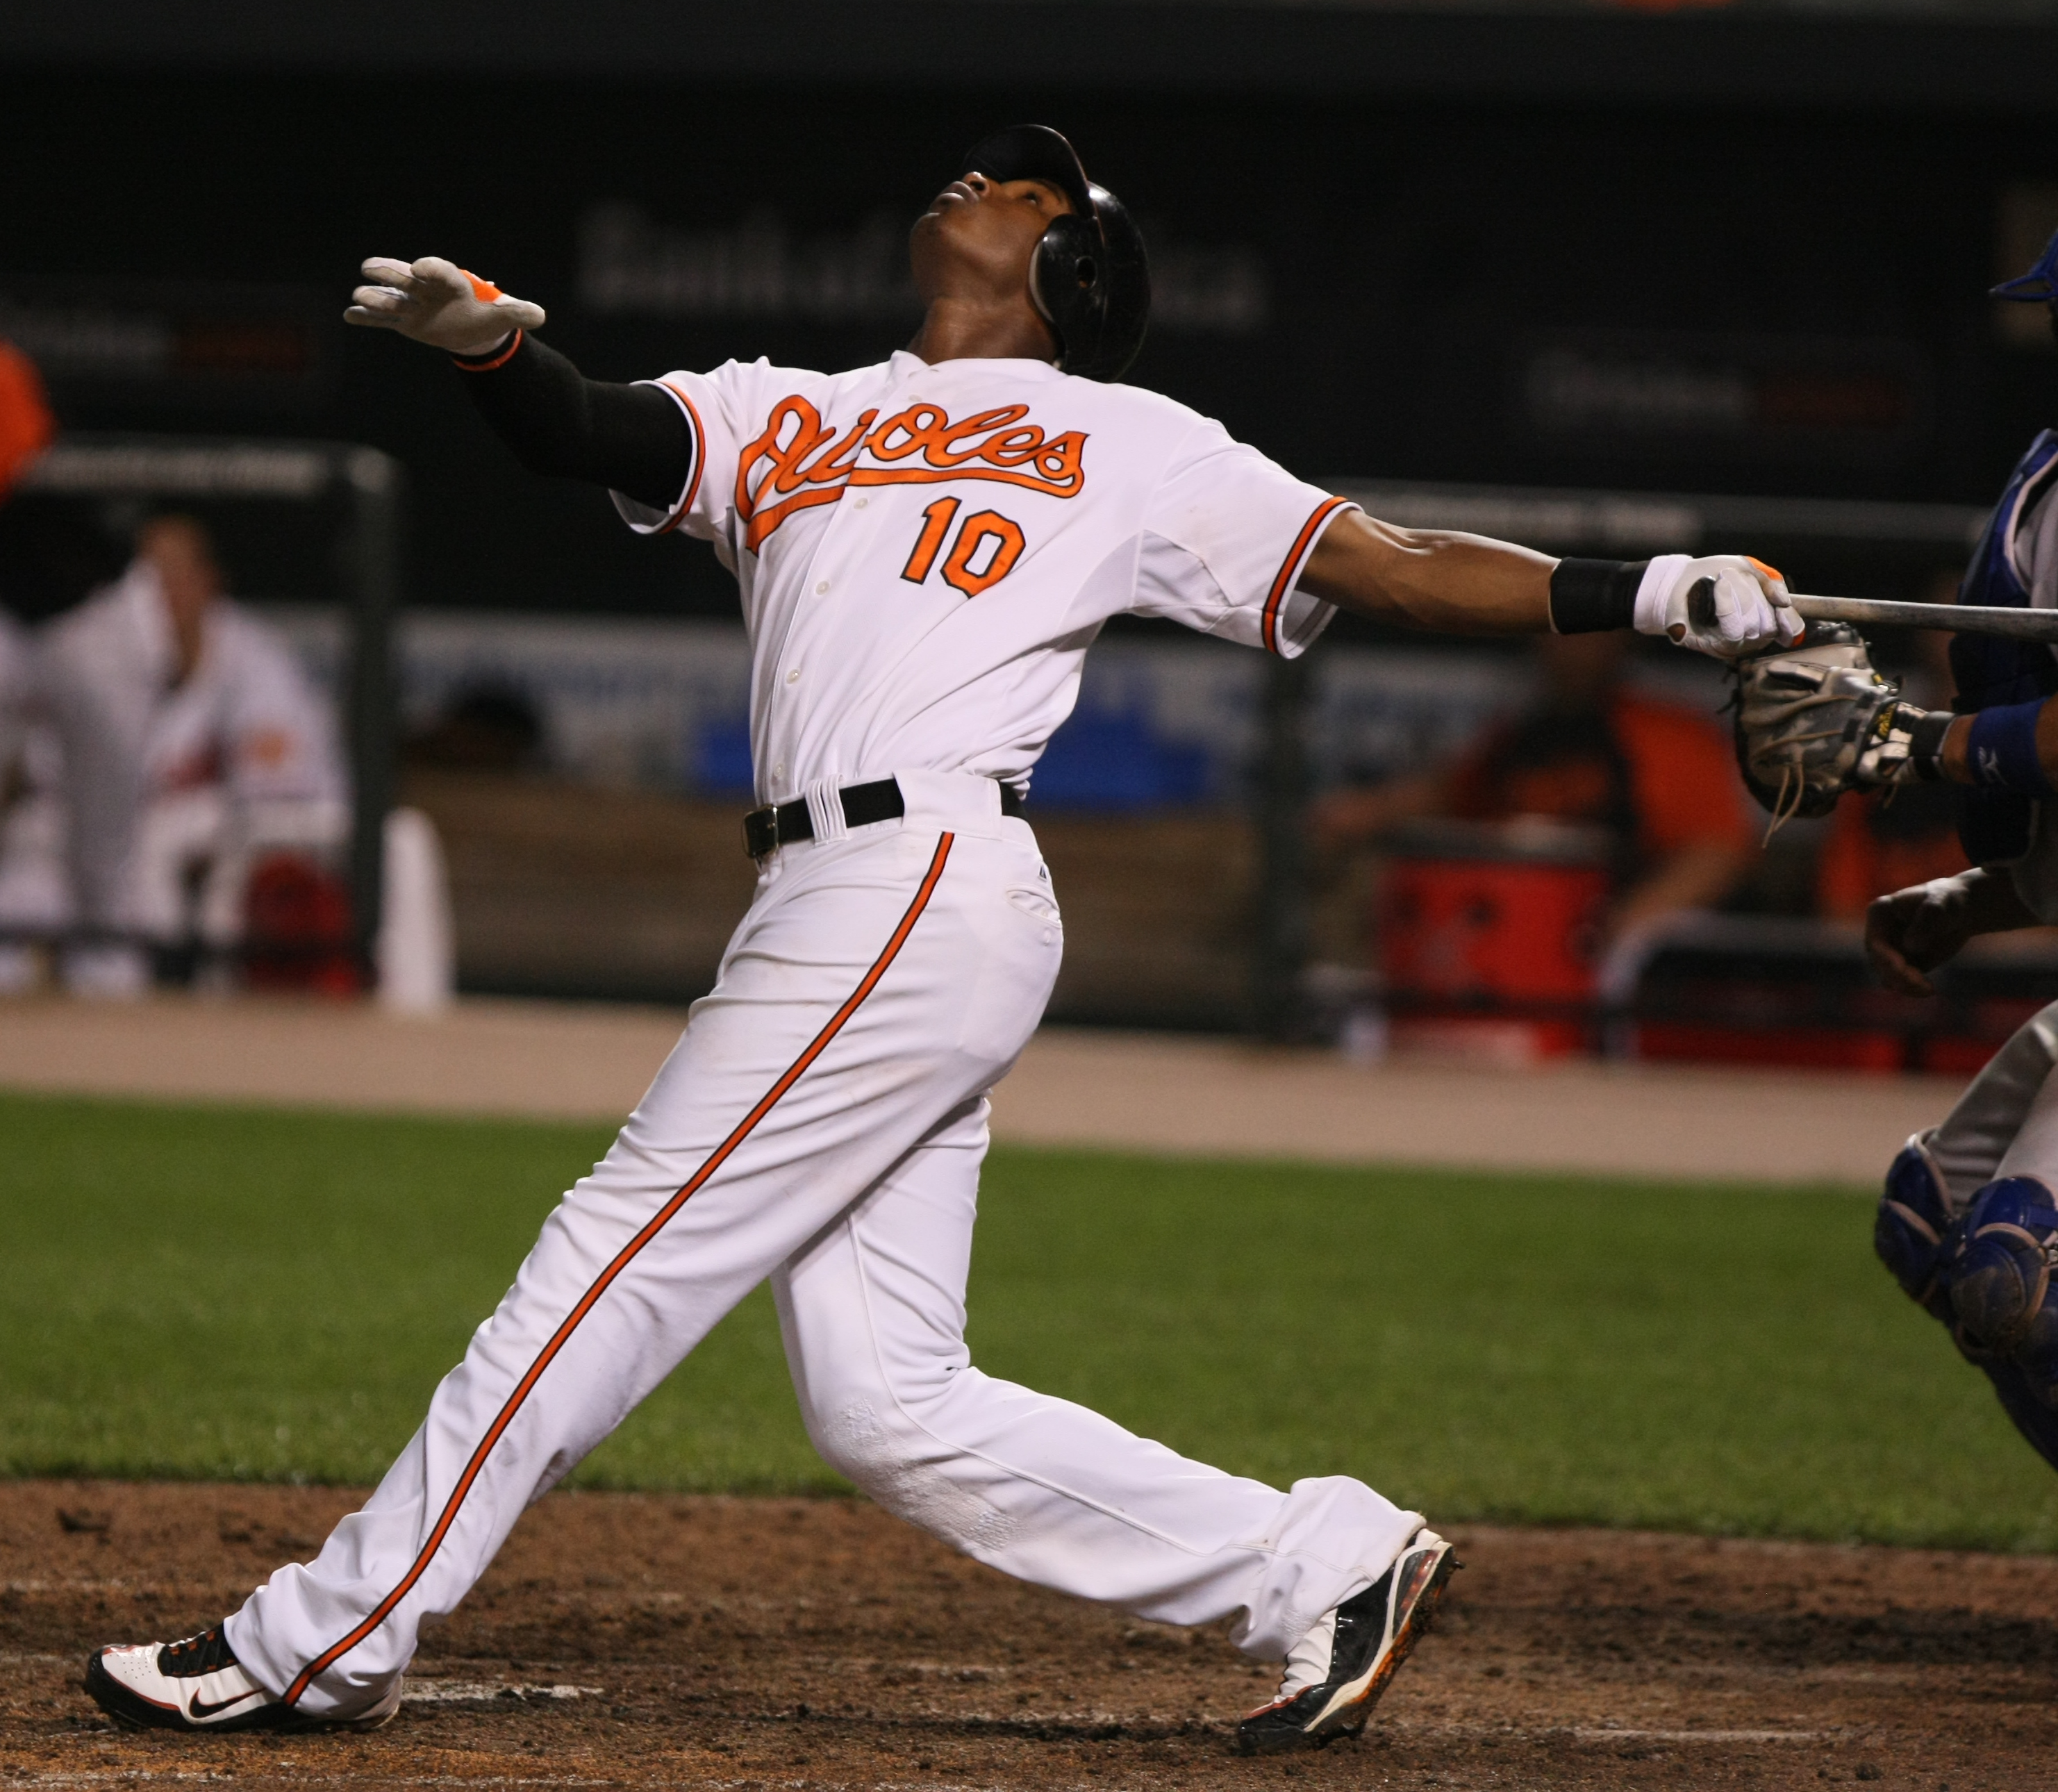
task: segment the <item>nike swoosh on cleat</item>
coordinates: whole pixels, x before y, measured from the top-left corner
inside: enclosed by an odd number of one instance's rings
[[[192,1720],[202,1721],[248,1700],[262,1696],[261,1691],[255,1690],[231,1699],[210,1704],[197,1698],[189,1706],[186,1715]]]

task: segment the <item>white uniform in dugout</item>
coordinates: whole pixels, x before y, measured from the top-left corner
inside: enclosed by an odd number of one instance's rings
[[[968,1361],[963,1301],[990,1090],[1036,1027],[1059,964],[1060,913],[1029,824],[1002,812],[999,781],[1020,786],[1075,700],[1084,651],[1110,616],[1140,612],[1289,655],[1315,638],[1332,613],[1293,586],[1323,527],[1344,507],[1170,399],[1020,360],[926,362],[907,354],[836,377],[739,364],[662,381],[693,423],[693,470],[669,514],[617,499],[634,526],[704,537],[737,574],[753,653],[753,738],[761,801],[806,799],[816,837],[771,853],[710,993],[602,1162],[571,1190],[379,1490],[308,1564],[281,1568],[227,1623],[228,1641],[250,1674],[311,1716],[372,1710],[410,1660],[423,1619],[451,1609],[483,1570],[521,1512],[584,1456],[754,1285],[769,1276],[805,1423],[822,1456],[887,1508],[1008,1574],[1174,1623],[1234,1616],[1234,1640],[1257,1657],[1280,1658],[1337,1604],[1382,1575],[1423,1521],[1350,1478],[1305,1479],[1284,1492],[1198,1464],[1078,1406],[985,1377]],[[836,789],[893,776],[906,813],[848,827]]]

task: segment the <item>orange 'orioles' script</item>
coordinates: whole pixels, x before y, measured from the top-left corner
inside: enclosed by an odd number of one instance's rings
[[[1040,427],[1024,422],[1028,407],[1019,403],[978,412],[956,424],[934,403],[916,403],[880,422],[876,410],[867,410],[840,437],[807,399],[794,395],[773,407],[763,433],[744,446],[739,456],[735,494],[736,511],[745,526],[744,546],[754,553],[789,516],[802,509],[836,502],[847,487],[973,479],[999,481],[1063,499],[1075,496],[1083,487],[1083,453],[1087,435],[1076,430],[1048,438]]]

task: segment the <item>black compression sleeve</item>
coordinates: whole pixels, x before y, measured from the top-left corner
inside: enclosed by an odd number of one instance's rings
[[[455,358],[483,417],[530,471],[597,483],[653,508],[666,511],[679,500],[692,466],[697,444],[683,407],[658,387],[610,383],[587,379],[563,356],[524,332],[511,345],[472,360]]]

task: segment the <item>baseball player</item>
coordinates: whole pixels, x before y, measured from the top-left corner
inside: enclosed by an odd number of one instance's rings
[[[484,415],[529,466],[606,485],[631,528],[704,538],[737,577],[752,646],[756,809],[745,823],[761,880],[709,994],[603,1162],[571,1190],[380,1487],[307,1564],[283,1567],[233,1615],[181,1643],[102,1649],[88,1666],[88,1689],[122,1722],[186,1729],[379,1722],[393,1712],[422,1620],[455,1606],[526,1507],[573,1468],[753,1285],[769,1277],[805,1426],[824,1459],[889,1511],[1013,1576],[1180,1625],[1230,1617],[1240,1648],[1286,1665],[1277,1697],[1239,1726],[1246,1750],[1305,1749],[1357,1729],[1424,1627],[1454,1564],[1448,1543],[1366,1485],[1341,1476],[1299,1480],[1285,1492],[1199,1464],[1086,1409],[981,1374],[965,1349],[963,1301],[990,1091],[1031,1037],[1059,968],[1061,914],[1022,805],[1039,754],[1075,701],[1084,652],[1109,617],[1142,612],[1284,656],[1303,652],[1340,608],[1427,626],[1496,633],[1636,626],[1722,652],[1793,634],[1777,577],[1741,559],[1565,562],[1479,538],[1390,529],[1296,478],[1184,407],[1117,381],[1141,344],[1150,294],[1140,236],[1055,131],[1025,125],[982,141],[913,227],[910,252],[927,313],[908,350],[840,375],[737,363],[626,387],[589,381],[534,335],[544,314],[439,259],[370,261],[350,317],[451,352]]]
[[[1815,625],[1801,649],[1770,654],[1742,667],[1738,741],[1748,778],[1766,801],[1802,813],[1826,813],[1843,792],[1929,779],[1960,785],[1959,838],[1973,868],[1877,898],[1866,913],[1867,952],[1882,982],[1905,995],[1933,994],[1929,974],[1979,935],[2058,921],[2058,650],[1974,634],[1953,638],[1950,659],[1957,692],[1950,711],[1921,709],[1873,673],[1852,630]],[[1988,1373],[2008,1416],[2044,1458],[2058,1467],[2058,1297],[2049,1285],[2058,1233],[2058,1003],[2024,1024],[1981,1071],[1941,1126],[1911,1138],[1889,1169],[1874,1231],[1877,1251],[1909,1294],[1949,1328],[1960,1350]],[[2040,433],[2013,470],[1959,590],[1963,605],[2058,609],[2058,432]],[[1993,289],[2001,299],[2046,304],[2058,335],[2058,235],[2028,273]]]
[[[322,852],[340,845],[348,825],[344,774],[332,717],[283,640],[266,624],[227,597],[207,531],[193,519],[167,515],[145,524],[124,575],[46,626],[37,662],[42,697],[61,745],[65,880],[74,924],[176,946],[195,932],[207,944],[227,947],[242,934],[244,889],[252,860],[269,848]],[[148,958],[133,940],[73,944],[63,955],[66,982],[76,991],[110,996],[139,994],[149,983]]]

